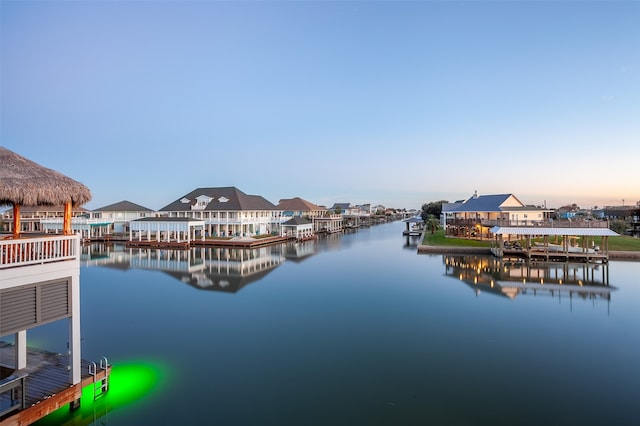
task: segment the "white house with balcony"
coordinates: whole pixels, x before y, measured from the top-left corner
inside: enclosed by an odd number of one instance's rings
[[[215,188],[198,188],[157,211],[162,216],[172,218],[190,218],[204,221],[204,235],[228,237],[249,237],[267,234],[278,231],[280,220],[280,213],[276,206],[261,196],[246,194],[235,187],[219,187]]]
[[[117,234],[125,234],[129,232],[129,223],[134,220],[156,216],[156,212],[153,210],[126,200],[92,210],[92,218],[111,223],[110,233]]]

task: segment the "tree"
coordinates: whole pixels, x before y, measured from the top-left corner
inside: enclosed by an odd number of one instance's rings
[[[335,214],[339,214],[338,215],[342,213],[342,209],[341,206],[336,206],[335,209]]]
[[[445,200],[439,200],[441,201],[432,202],[423,204],[421,208],[421,216],[423,220],[427,223],[429,215],[433,215],[438,221],[442,211],[442,205],[449,202]]]
[[[425,221],[426,226],[431,230],[431,234],[434,234],[436,229],[438,229],[440,222],[438,218],[437,218],[433,215],[429,214],[426,220]]]
[[[628,225],[626,221],[622,220],[612,220],[609,225],[610,229],[614,231],[621,235],[624,235],[628,227]]]

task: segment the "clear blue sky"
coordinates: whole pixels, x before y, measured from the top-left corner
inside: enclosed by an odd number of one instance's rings
[[[524,202],[554,207],[575,202],[582,206],[634,204],[640,200],[640,7],[639,1],[186,1],[1,1],[1,145],[88,185],[94,198],[86,207],[96,208],[126,199],[156,210],[198,187],[233,186],[271,201],[298,196],[319,204],[370,202],[398,208],[417,208],[427,201],[464,199],[473,194],[513,193]]]

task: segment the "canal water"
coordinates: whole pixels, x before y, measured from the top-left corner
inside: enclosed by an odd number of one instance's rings
[[[73,419],[77,424],[144,425],[515,425],[570,425],[637,424],[640,395],[640,263],[613,261],[608,265],[562,264],[551,265],[501,261],[489,256],[417,255],[417,240],[401,236],[405,224],[396,222],[307,242],[249,250],[200,248],[187,251],[127,249],[121,246],[86,246],[81,269],[81,317],[83,358],[97,361],[105,355],[115,368],[110,391],[97,403],[83,397],[83,413],[47,419],[40,424],[56,424]],[[29,342],[61,351],[60,336],[66,336],[66,323],[62,321],[31,331]]]

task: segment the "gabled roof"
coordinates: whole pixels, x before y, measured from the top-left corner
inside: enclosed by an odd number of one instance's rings
[[[513,194],[497,194],[493,195],[488,195],[472,196],[456,208],[450,211],[459,212],[499,212],[503,211],[501,205]]]
[[[493,195],[475,195],[460,204],[456,203],[443,204],[443,211],[448,213],[469,212],[500,212],[545,210],[537,207],[526,207],[514,194],[495,194]],[[511,203],[504,205],[510,198],[519,205],[514,205]]]
[[[220,187],[216,188],[198,188],[164,207],[158,211],[192,211],[191,206],[196,204],[199,197],[211,198],[211,202],[202,210],[207,211],[233,211],[256,210],[276,210],[276,206],[260,196],[246,194],[235,187]]]
[[[143,211],[148,212],[153,212],[153,210],[136,204],[129,201],[124,200],[119,202],[106,206],[92,210],[95,212],[97,211],[112,212],[139,212]]]
[[[310,224],[313,222],[308,219],[301,217],[295,217],[281,224],[284,225],[290,226],[305,225]]]
[[[338,207],[342,209],[344,211],[350,208],[351,204],[349,203],[334,203],[330,210],[334,210]]]
[[[463,201],[455,201],[457,202],[449,203],[443,203],[442,206],[442,212],[453,212],[457,211],[458,207],[460,207],[463,203]]]
[[[326,210],[326,208],[318,206],[299,197],[297,197],[290,199],[281,199],[277,207],[278,210],[289,211],[317,211]]]

